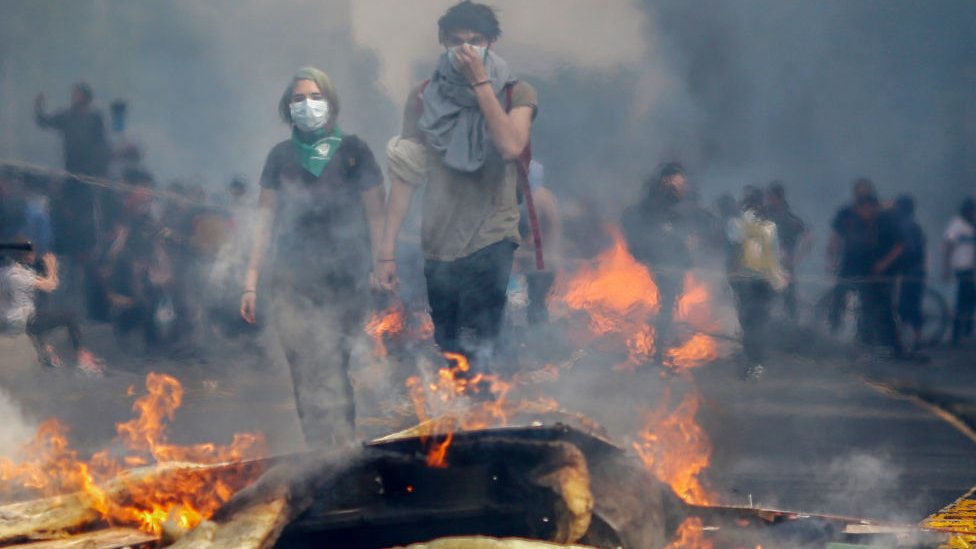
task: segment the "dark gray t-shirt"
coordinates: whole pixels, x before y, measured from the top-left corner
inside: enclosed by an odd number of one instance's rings
[[[382,183],[382,173],[368,145],[356,136],[347,134],[331,160],[318,178],[301,167],[296,149],[291,140],[280,142],[269,153],[260,180],[261,187],[277,190],[277,209],[275,213],[275,253],[273,275],[275,287],[286,286],[302,293],[319,293],[323,288],[358,290],[365,289],[371,264],[368,226],[361,197],[362,193]]]

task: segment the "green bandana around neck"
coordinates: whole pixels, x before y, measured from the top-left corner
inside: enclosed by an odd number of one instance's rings
[[[298,153],[300,163],[304,169],[316,177],[320,176],[338,149],[342,141],[342,131],[337,125],[331,135],[326,135],[325,130],[321,129],[310,134],[311,141],[307,141],[299,134],[298,130],[293,128],[292,139]]]

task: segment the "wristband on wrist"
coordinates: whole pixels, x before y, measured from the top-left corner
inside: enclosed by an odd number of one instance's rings
[[[491,80],[490,79],[487,79],[471,84],[471,87],[474,88],[487,84],[491,84]]]
[[[256,294],[256,290],[245,290],[241,293],[243,294],[247,294],[252,293]]]

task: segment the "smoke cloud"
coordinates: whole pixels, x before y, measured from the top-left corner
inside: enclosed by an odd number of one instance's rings
[[[4,422],[0,430],[0,457],[13,457],[13,453],[25,443],[30,440],[36,429],[36,425],[26,417],[20,405],[4,389],[0,387],[0,417],[4,417]]]

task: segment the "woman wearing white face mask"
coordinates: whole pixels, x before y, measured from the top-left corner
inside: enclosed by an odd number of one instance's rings
[[[261,265],[274,233],[275,237],[275,257],[272,265],[270,313],[291,369],[298,411],[308,447],[321,447],[354,440],[354,399],[348,373],[351,339],[361,328],[366,309],[369,277],[372,263],[371,244],[378,242],[383,223],[384,197],[381,171],[366,143],[354,135],[344,134],[338,123],[339,99],[327,75],[316,68],[303,68],[291,79],[278,105],[281,118],[292,126],[291,137],[272,148],[261,175],[260,210],[241,300],[241,315],[248,323],[255,323]]]

